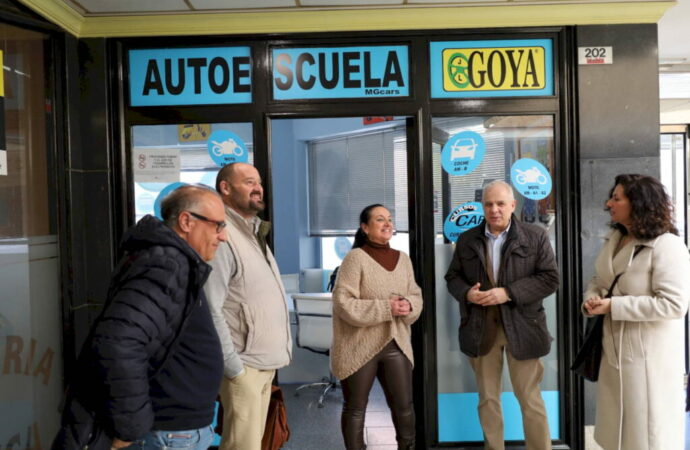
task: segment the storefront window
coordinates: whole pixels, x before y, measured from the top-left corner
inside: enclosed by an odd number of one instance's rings
[[[46,448],[56,431],[59,421],[57,409],[62,393],[61,305],[60,298],[58,242],[56,228],[56,203],[53,153],[47,136],[51,103],[46,90],[47,78],[45,65],[49,36],[0,23],[0,50],[2,54],[2,74],[0,106],[0,404],[0,448]]]
[[[555,181],[553,117],[549,116],[491,116],[487,117],[434,118],[432,122],[433,150],[436,295],[438,410],[438,442],[469,442],[484,441],[477,411],[478,397],[475,378],[467,357],[460,352],[458,341],[459,315],[457,302],[447,291],[444,276],[450,263],[458,236],[468,229],[483,224],[482,188],[493,180],[502,180],[513,186],[517,203],[515,215],[521,221],[546,228],[553,249],[557,240]],[[542,359],[545,367],[541,388],[546,407],[552,439],[559,439],[559,396],[557,351],[558,343],[554,340],[549,354]],[[506,363],[504,363],[502,403],[506,441],[524,441],[520,408],[511,386]],[[552,336],[557,337],[557,304],[556,293],[544,299],[548,327]]]
[[[221,167],[233,162],[245,162],[253,165],[253,149],[252,126],[248,123],[216,123],[212,124],[191,124],[136,126],[132,127],[132,169],[134,176],[134,197],[136,222],[147,214],[154,214],[160,218],[160,202],[164,196],[183,183],[192,184],[200,183],[215,188],[216,176]]]

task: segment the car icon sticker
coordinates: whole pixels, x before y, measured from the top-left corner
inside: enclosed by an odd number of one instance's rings
[[[539,200],[548,196],[552,189],[552,179],[548,170],[540,163],[533,159],[527,158],[523,158],[516,161],[511,168],[511,181],[517,192],[527,198],[535,200]]]
[[[485,151],[485,143],[483,138],[480,134],[473,131],[461,131],[450,138],[443,147],[441,157],[442,165],[445,171],[451,175],[465,175],[471,172],[480,164],[484,157]]]

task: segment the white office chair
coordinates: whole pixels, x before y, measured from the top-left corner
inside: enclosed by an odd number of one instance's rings
[[[330,293],[296,293],[292,295],[297,328],[296,345],[313,352],[329,356],[332,342],[332,302]],[[306,388],[318,386],[322,387],[317,407],[322,408],[324,399],[328,392],[337,387],[336,379],[329,373],[329,378],[324,377],[323,381],[301,385],[295,390],[295,395],[299,395],[299,391]]]

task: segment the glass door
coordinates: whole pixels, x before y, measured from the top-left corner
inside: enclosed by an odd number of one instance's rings
[[[0,368],[0,418],[0,448],[39,448],[48,447],[59,426],[58,406],[63,393],[62,316],[57,218],[56,165],[51,137],[52,121],[50,107],[53,103],[47,88],[51,68],[46,67],[50,46],[48,35],[0,23],[0,175]]]
[[[508,116],[436,117],[432,120],[435,250],[438,410],[438,439],[440,443],[468,443],[484,441],[477,411],[478,399],[475,377],[466,355],[459,352],[458,331],[460,324],[458,303],[447,291],[444,277],[450,263],[458,236],[474,226],[483,226],[482,188],[492,181],[501,180],[513,185],[517,203],[515,214],[520,221],[545,228],[555,252],[558,232],[556,214],[554,143],[554,124],[552,115],[512,115]],[[545,368],[541,389],[546,407],[552,440],[561,438],[560,428],[557,341],[553,341],[550,354],[542,358]],[[502,403],[505,441],[524,441],[520,408],[512,389],[506,363],[504,362]],[[557,338],[559,309],[556,293],[543,300],[550,334]]]
[[[295,280],[285,284],[288,295],[303,296],[300,292],[315,296],[325,292],[331,274],[351,249],[354,235],[359,226],[359,216],[362,208],[379,202],[392,212],[396,233],[390,241],[391,247],[409,253],[408,192],[408,160],[407,117],[358,117],[271,120],[271,143],[272,194],[268,201],[273,210],[275,253],[284,280]],[[298,347],[299,340],[293,339],[293,360],[289,366],[279,370],[278,378],[288,393],[302,384],[330,378],[329,357]],[[375,385],[374,392],[381,392],[379,396],[372,394],[369,408],[378,411],[380,419],[373,430],[367,425],[367,433],[382,429],[392,430],[392,423],[379,386]],[[331,428],[329,432],[301,430],[320,443],[319,448],[342,448],[342,435]],[[339,420],[342,400],[341,390],[337,389],[326,397],[326,407],[317,414],[337,414],[327,421]],[[380,437],[376,444],[386,448],[396,443],[393,434]],[[288,410],[301,407],[292,394],[286,396]],[[293,319],[291,334],[298,336],[297,322]],[[293,309],[292,300],[288,298],[288,308]]]

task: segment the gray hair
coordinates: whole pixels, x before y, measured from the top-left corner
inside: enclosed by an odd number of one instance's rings
[[[492,189],[499,186],[505,189],[509,196],[509,200],[515,200],[514,192],[512,186],[506,182],[502,180],[494,180],[485,186],[482,191],[482,201],[483,201],[487,192]]]
[[[184,211],[195,210],[203,200],[204,194],[212,194],[220,199],[219,195],[214,189],[202,184],[196,184],[192,185],[184,185],[174,190],[163,199],[161,203],[161,215],[164,223],[168,226],[172,228],[176,226],[179,215]]]

